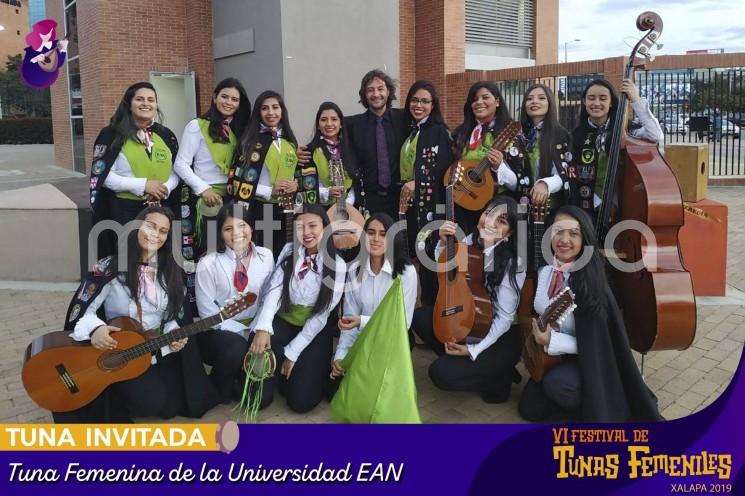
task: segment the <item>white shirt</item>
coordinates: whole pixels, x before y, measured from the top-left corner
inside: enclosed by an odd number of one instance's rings
[[[361,281],[357,278],[359,262],[355,262],[350,268],[345,289],[344,314],[359,315],[361,320],[359,328],[340,331],[340,336],[334,358],[336,361],[344,358],[353,345],[394,282],[393,269],[388,259],[385,260],[379,273],[375,274],[370,267],[370,260],[368,256],[364,268],[359,275]],[[407,329],[411,326],[414,309],[416,305],[418,279],[414,266],[409,264],[405,268],[401,276]]]
[[[104,182],[103,186],[115,192],[129,192],[140,197],[144,195],[147,178],[140,178],[136,177],[124,153],[120,152],[112,166]],[[167,189],[169,194],[176,188],[179,182],[179,178],[172,168],[168,179],[164,184]]]
[[[629,134],[635,138],[643,139],[657,143],[664,140],[664,134],[657,119],[650,110],[647,100],[643,98],[630,104],[641,126],[640,128],[632,130]]]
[[[174,163],[174,171],[192,190],[195,194],[199,195],[209,188],[212,184],[227,184],[227,178],[215,163],[208,148],[197,119],[193,119],[186,125],[179,145],[179,150]]]
[[[76,324],[71,337],[77,341],[82,341],[90,339],[92,333],[99,327],[107,324],[97,316],[96,312],[103,304],[106,316],[109,320],[119,317],[129,317],[139,322],[139,315],[136,303],[130,296],[129,289],[116,277],[105,285],[98,296],[91,302],[85,313]],[[168,305],[168,297],[166,292],[161,286],[156,277],[155,283],[157,296],[155,304],[146,298],[141,298],[142,316],[142,326],[144,330],[156,329],[160,327]],[[163,333],[167,333],[179,327],[174,319],[164,325]],[[161,347],[163,357],[171,352],[169,346]],[[116,333],[111,335],[116,340]]]
[[[561,324],[560,329],[551,328],[551,338],[548,346],[544,346],[544,350],[550,355],[573,354],[577,354],[577,346],[575,334],[575,323],[573,314],[570,313]],[[554,270],[552,266],[546,265],[539,270],[534,305],[534,309],[539,315],[546,311],[549,302],[548,291]],[[569,280],[571,276],[571,272],[564,272],[564,286],[568,286]]]
[[[346,264],[338,255],[335,260],[335,280],[326,282],[333,284],[333,294],[330,302],[326,309],[310,317],[305,323],[302,329],[284,349],[285,356],[295,363],[301,353],[323,328],[326,324],[330,312],[339,302],[343,294],[346,275]],[[295,252],[296,258],[294,263],[293,276],[290,280],[289,291],[290,303],[297,305],[313,306],[317,299],[321,287],[324,258],[320,250],[316,259],[318,273],[310,271],[301,279],[297,276],[303,264],[305,251],[301,244]],[[273,334],[273,320],[281,304],[282,285],[284,273],[279,264],[292,252],[293,244],[287,243],[278,257],[277,265],[271,276],[267,290],[264,294],[258,316],[252,323],[251,330],[263,330]]]
[[[224,253],[213,252],[203,257],[197,265],[195,287],[197,308],[200,318],[205,318],[217,314],[227,300],[236,296],[238,292],[234,285],[234,281],[236,262],[236,253],[226,246]],[[274,260],[272,252],[266,248],[255,246],[252,242],[252,250],[248,265],[248,284],[245,290],[259,296],[274,268]],[[248,328],[238,321],[255,317],[257,312],[258,304],[254,304],[232,318],[223,321],[214,328],[239,333]]]
[[[519,306],[520,294],[526,276],[525,272],[516,272],[517,292],[512,286],[509,276],[509,268],[508,266],[496,292],[496,300],[492,299],[492,323],[486,336],[480,342],[467,344],[469,355],[474,362],[480,353],[495,343],[504,334],[510,329]],[[435,259],[439,259],[440,255],[445,248],[439,240],[435,250]],[[473,245],[473,235],[468,235],[462,242],[468,246]],[[489,256],[501,241],[496,244],[486,248],[484,255]]]

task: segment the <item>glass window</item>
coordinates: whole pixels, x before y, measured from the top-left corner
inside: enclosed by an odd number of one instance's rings
[[[85,151],[84,137],[83,118],[71,118],[72,126],[72,137],[73,159],[74,169],[75,171],[84,173],[86,172]]]
[[[65,16],[66,33],[69,44],[68,45],[67,56],[73,58],[79,55],[78,50],[78,36],[77,13],[76,4],[74,4],[67,8],[66,7]]]
[[[81,83],[79,57],[74,60],[70,61],[67,63],[69,79],[70,101],[70,112],[71,116],[83,116],[82,107],[82,98]]]

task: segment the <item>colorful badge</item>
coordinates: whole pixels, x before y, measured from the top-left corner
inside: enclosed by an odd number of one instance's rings
[[[91,173],[94,175],[98,175],[102,173],[104,170],[106,166],[106,162],[102,160],[96,160],[93,164],[91,169]]]
[[[250,161],[256,163],[254,162],[258,162],[260,158],[260,154],[256,151],[252,152],[252,153],[250,157]]]
[[[306,190],[310,190],[314,189],[317,183],[316,178],[315,176],[304,176],[303,179],[303,188]]]
[[[184,217],[189,217],[190,215],[190,207],[187,205],[182,205],[181,208],[181,216]]]
[[[184,246],[182,249],[182,253],[185,259],[189,259],[189,260],[193,258],[193,248],[190,246]]]
[[[184,219],[181,226],[183,235],[191,234],[193,231],[193,224],[191,220],[185,219]]]
[[[589,198],[592,194],[591,188],[586,185],[584,185],[580,187],[579,192],[581,197],[584,198]]]
[[[97,160],[101,158],[105,153],[108,147],[107,145],[101,144],[97,144],[94,146],[93,159],[93,160]]]
[[[77,318],[79,314],[81,309],[81,305],[80,304],[76,304],[72,308],[68,322],[72,322],[73,321]]]

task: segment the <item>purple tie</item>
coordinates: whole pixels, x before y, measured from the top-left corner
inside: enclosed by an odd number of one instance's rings
[[[388,151],[386,137],[382,122],[383,118],[381,117],[377,117],[376,128],[376,144],[377,154],[378,176],[378,184],[382,189],[386,189],[391,185],[391,180]]]

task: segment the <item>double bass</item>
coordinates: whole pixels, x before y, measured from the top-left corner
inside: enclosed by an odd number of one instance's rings
[[[622,93],[612,132],[604,194],[597,218],[596,229],[599,244],[605,248],[612,270],[612,276],[632,348],[643,354],[651,350],[686,349],[694,341],[696,326],[696,308],[691,277],[682,263],[678,241],[678,233],[684,221],[683,201],[677,179],[655,144],[627,136],[624,127],[628,99]],[[662,20],[658,14],[648,11],[638,15],[637,28],[647,32],[634,47],[627,63],[624,78],[633,78],[635,69],[643,69],[652,49],[662,32]],[[617,190],[618,205],[614,213],[614,194]],[[626,270],[620,270],[619,260],[625,264]],[[619,160],[622,156],[624,165],[619,170]],[[616,221],[611,225],[612,213]]]

